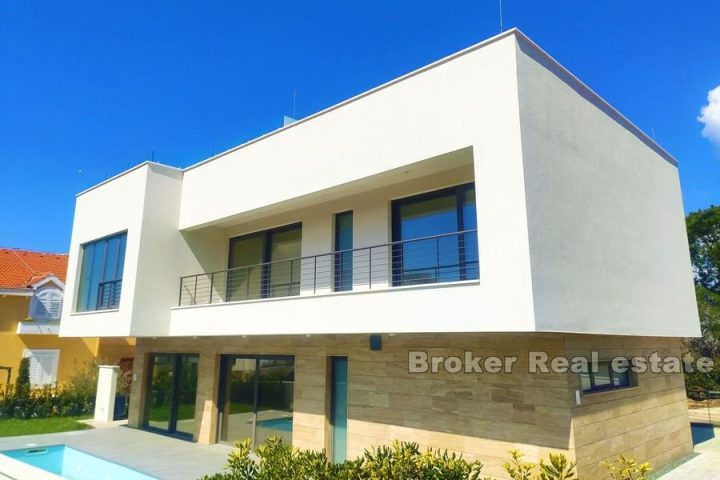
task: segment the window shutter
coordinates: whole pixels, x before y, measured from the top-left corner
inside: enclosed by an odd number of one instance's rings
[[[47,385],[55,383],[57,379],[58,357],[60,352],[52,350],[30,350],[24,355],[30,358],[30,382],[33,387]]]
[[[55,320],[59,320],[61,313],[63,297],[60,291],[56,289],[47,289],[39,292],[33,297],[30,317],[36,320],[47,320],[51,319]]]
[[[46,304],[46,309],[49,313],[50,318],[54,320],[59,320],[61,315],[62,305],[62,296],[59,292],[55,291],[51,291],[48,296],[48,300]]]

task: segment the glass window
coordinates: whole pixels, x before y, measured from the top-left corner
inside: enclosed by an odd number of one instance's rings
[[[612,362],[599,362],[598,367],[596,372],[584,372],[580,374],[581,388],[584,393],[589,393],[627,387],[631,386],[631,379],[629,371],[617,371],[612,368]]]
[[[238,440],[251,439],[253,446],[260,445],[270,437],[280,437],[285,443],[290,444],[292,439],[294,400],[294,380],[295,370],[293,357],[275,356],[259,356],[223,355],[222,359],[219,407],[219,440],[224,443],[233,444]]]
[[[230,240],[230,246],[227,285],[227,301],[234,301],[272,297],[299,295],[300,289],[300,265],[302,228],[300,224],[288,226],[234,238]]]
[[[459,186],[402,199],[393,202],[393,250],[393,285],[410,285],[475,279],[479,277],[476,224],[476,213],[474,183]]]
[[[353,278],[353,252],[351,251],[353,247],[353,211],[335,214],[335,252],[335,268],[334,291],[347,291],[352,290]]]
[[[331,399],[329,423],[331,428],[331,457],[333,462],[340,463],[346,460],[347,456],[347,435],[348,413],[348,357],[331,357]]]
[[[79,285],[76,308],[77,311],[90,311],[117,308],[119,304],[122,282],[127,233],[122,233],[108,237],[83,245]]]
[[[160,430],[170,434],[188,438],[192,438],[195,431],[195,419],[199,358],[198,354],[152,354],[150,358],[150,374],[145,406],[145,428]]]

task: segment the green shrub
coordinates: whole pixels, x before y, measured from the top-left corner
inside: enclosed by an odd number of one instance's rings
[[[299,450],[285,444],[278,438],[270,438],[256,450],[257,462],[251,456],[250,441],[239,442],[229,457],[225,472],[203,477],[203,480],[375,480],[383,479],[402,480],[478,480],[482,466],[480,462],[468,462],[459,455],[432,449],[422,452],[416,443],[395,441],[391,446],[384,446],[365,451],[359,459],[336,464],[329,462],[324,451]]]
[[[26,357],[23,357],[20,362],[16,382],[16,392],[21,395],[30,391],[30,358]]]
[[[84,392],[78,392],[66,387],[47,387],[31,389],[21,386],[15,385],[10,387],[5,391],[0,393],[0,419],[13,418],[25,419],[30,418],[40,418],[54,416],[74,416],[91,415],[94,410],[94,394],[89,396]]]
[[[647,480],[647,475],[652,469],[649,463],[638,463],[633,459],[620,455],[615,462],[602,462],[608,470],[611,480]]]
[[[202,477],[201,480],[478,480],[483,466],[480,462],[469,462],[460,455],[441,450],[428,449],[422,452],[416,443],[396,441],[388,446],[382,446],[367,450],[357,459],[334,464],[329,461],[324,451],[299,450],[283,443],[280,438],[271,437],[252,454],[250,440],[238,442],[235,449],[231,452],[224,472]],[[509,461],[504,464],[504,469],[512,480],[578,480],[575,470],[576,464],[562,454],[552,454],[536,463],[523,461],[523,453],[513,450]],[[605,463],[611,480],[647,480],[646,474],[652,470],[648,462],[640,464],[630,458],[619,456],[615,462]]]

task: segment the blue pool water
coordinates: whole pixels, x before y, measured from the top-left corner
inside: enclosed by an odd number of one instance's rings
[[[257,421],[258,427],[265,428],[285,432],[292,432],[292,416],[287,418],[280,418],[261,420]]]
[[[27,448],[0,452],[1,454],[28,464],[70,480],[155,480],[154,478],[123,466],[63,445]]]

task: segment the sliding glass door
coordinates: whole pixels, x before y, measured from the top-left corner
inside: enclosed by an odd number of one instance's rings
[[[300,290],[301,241],[302,231],[300,223],[234,238],[230,240],[227,285],[227,293],[228,301],[233,301],[283,296],[298,295]]]
[[[396,243],[393,248],[393,285],[399,286],[475,279],[479,277],[474,183],[427,193],[394,201],[392,207],[393,239]]]
[[[195,429],[195,408],[197,392],[198,364],[198,354],[154,354],[150,356],[148,389],[145,406],[145,420],[144,424],[146,428],[181,437],[193,438]]]
[[[291,444],[294,388],[294,356],[262,356],[224,355],[222,359],[219,407],[219,442],[234,444],[237,440],[251,439],[253,446],[263,443],[268,437],[275,436],[282,438],[284,442]]]

